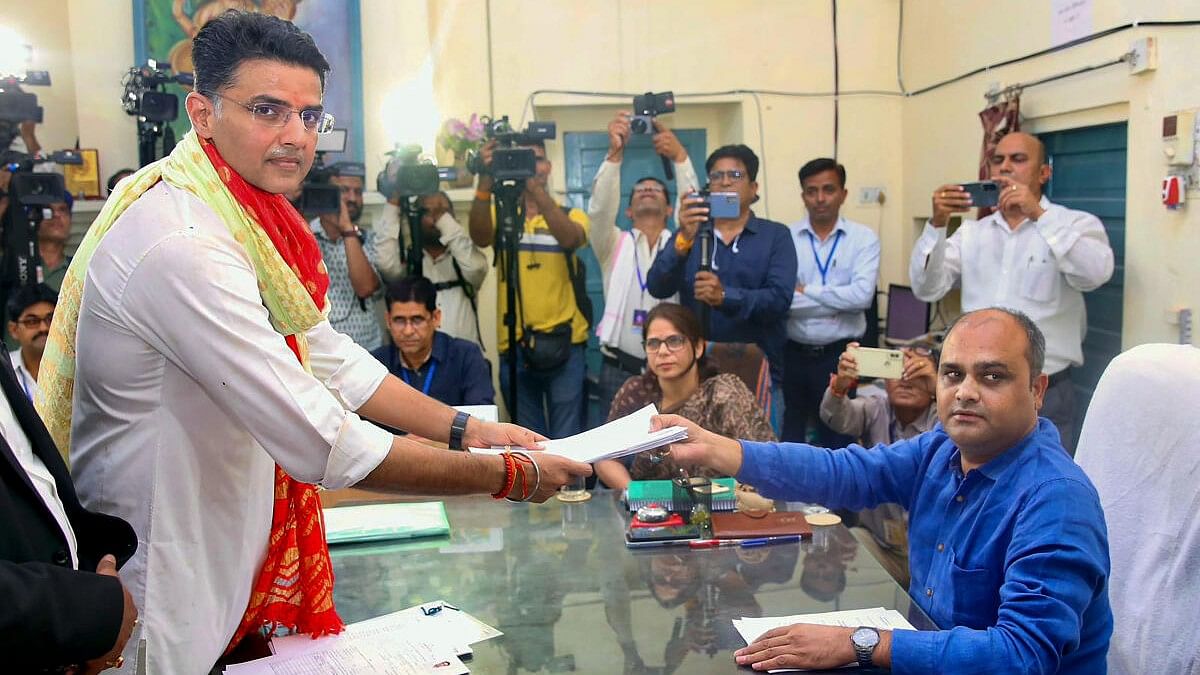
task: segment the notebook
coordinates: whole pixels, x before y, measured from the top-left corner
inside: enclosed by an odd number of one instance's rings
[[[671,480],[642,480],[631,482],[626,489],[625,500],[631,513],[648,504],[659,504],[670,510],[677,510],[683,506],[674,504],[674,487]],[[713,478],[712,482],[715,488],[712,498],[712,511],[732,511],[736,508],[735,478]]]
[[[442,536],[449,534],[450,528],[443,502],[422,502],[418,503],[391,503],[344,506],[323,509],[327,543],[332,544]]]
[[[712,517],[713,538],[724,539],[735,539],[790,535],[799,535],[803,538],[810,538],[812,534],[811,528],[805,519],[805,514],[798,512],[772,512],[760,517],[752,517],[742,513],[714,513]]]

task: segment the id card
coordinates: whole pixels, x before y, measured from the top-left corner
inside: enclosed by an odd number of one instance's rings
[[[640,334],[644,326],[648,312],[646,310],[638,309],[633,310],[632,327],[635,333],[639,333]]]

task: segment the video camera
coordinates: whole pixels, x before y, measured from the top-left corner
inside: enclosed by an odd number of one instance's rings
[[[7,150],[19,133],[19,123],[27,121],[42,123],[44,112],[35,94],[23,91],[20,85],[43,86],[51,85],[48,71],[27,71],[24,76],[6,75],[0,78],[0,150]]]
[[[294,204],[297,210],[308,218],[339,213],[341,206],[341,190],[329,180],[335,176],[342,175],[343,163],[336,163],[327,166],[324,161],[326,153],[344,153],[347,134],[347,129],[333,129],[330,133],[317,135],[314,163],[302,184],[301,196]]]
[[[134,67],[127,72],[122,82],[124,89],[122,96],[122,106],[126,113],[150,122],[173,122],[178,116],[178,97],[163,90],[167,84],[174,82],[186,86],[194,86],[194,77],[191,73],[172,74],[170,66],[159,64],[151,58],[146,66]]]
[[[388,163],[377,177],[377,190],[388,199],[399,198],[417,197],[438,192],[440,181],[453,181],[457,179],[457,170],[452,167],[440,167],[429,161],[421,159],[421,147],[417,145],[410,145],[391,151]]]
[[[490,168],[483,166],[481,154],[473,154],[468,158],[467,167],[470,172],[477,175],[490,173],[496,181],[523,180],[536,176],[537,158],[532,149],[515,146],[526,145],[534,141],[552,140],[556,138],[556,123],[548,121],[531,121],[523,132],[518,132],[513,129],[507,115],[497,120],[483,117],[486,140],[496,140],[497,145],[494,151]]]
[[[7,195],[24,206],[46,206],[63,201],[63,196],[66,190],[63,176],[57,173],[33,173],[34,158],[26,154],[13,151],[2,151],[0,155],[0,169],[8,170],[13,174]],[[78,152],[73,150],[59,150],[37,161],[42,162],[51,162],[63,165],[79,165],[84,162]]]
[[[631,132],[636,134],[649,135],[655,132],[653,120],[657,115],[672,113],[676,110],[673,92],[656,93],[648,92],[642,95],[634,97],[633,108],[634,114],[630,123]]]

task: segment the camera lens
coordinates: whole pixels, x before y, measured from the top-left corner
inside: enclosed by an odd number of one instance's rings
[[[645,117],[635,117],[632,122],[629,123],[629,128],[636,134],[644,134],[649,128],[647,125]]]

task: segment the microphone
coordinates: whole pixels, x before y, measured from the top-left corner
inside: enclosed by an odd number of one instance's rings
[[[700,260],[699,271],[712,271],[712,231],[704,224],[698,233],[698,242],[700,246]]]

